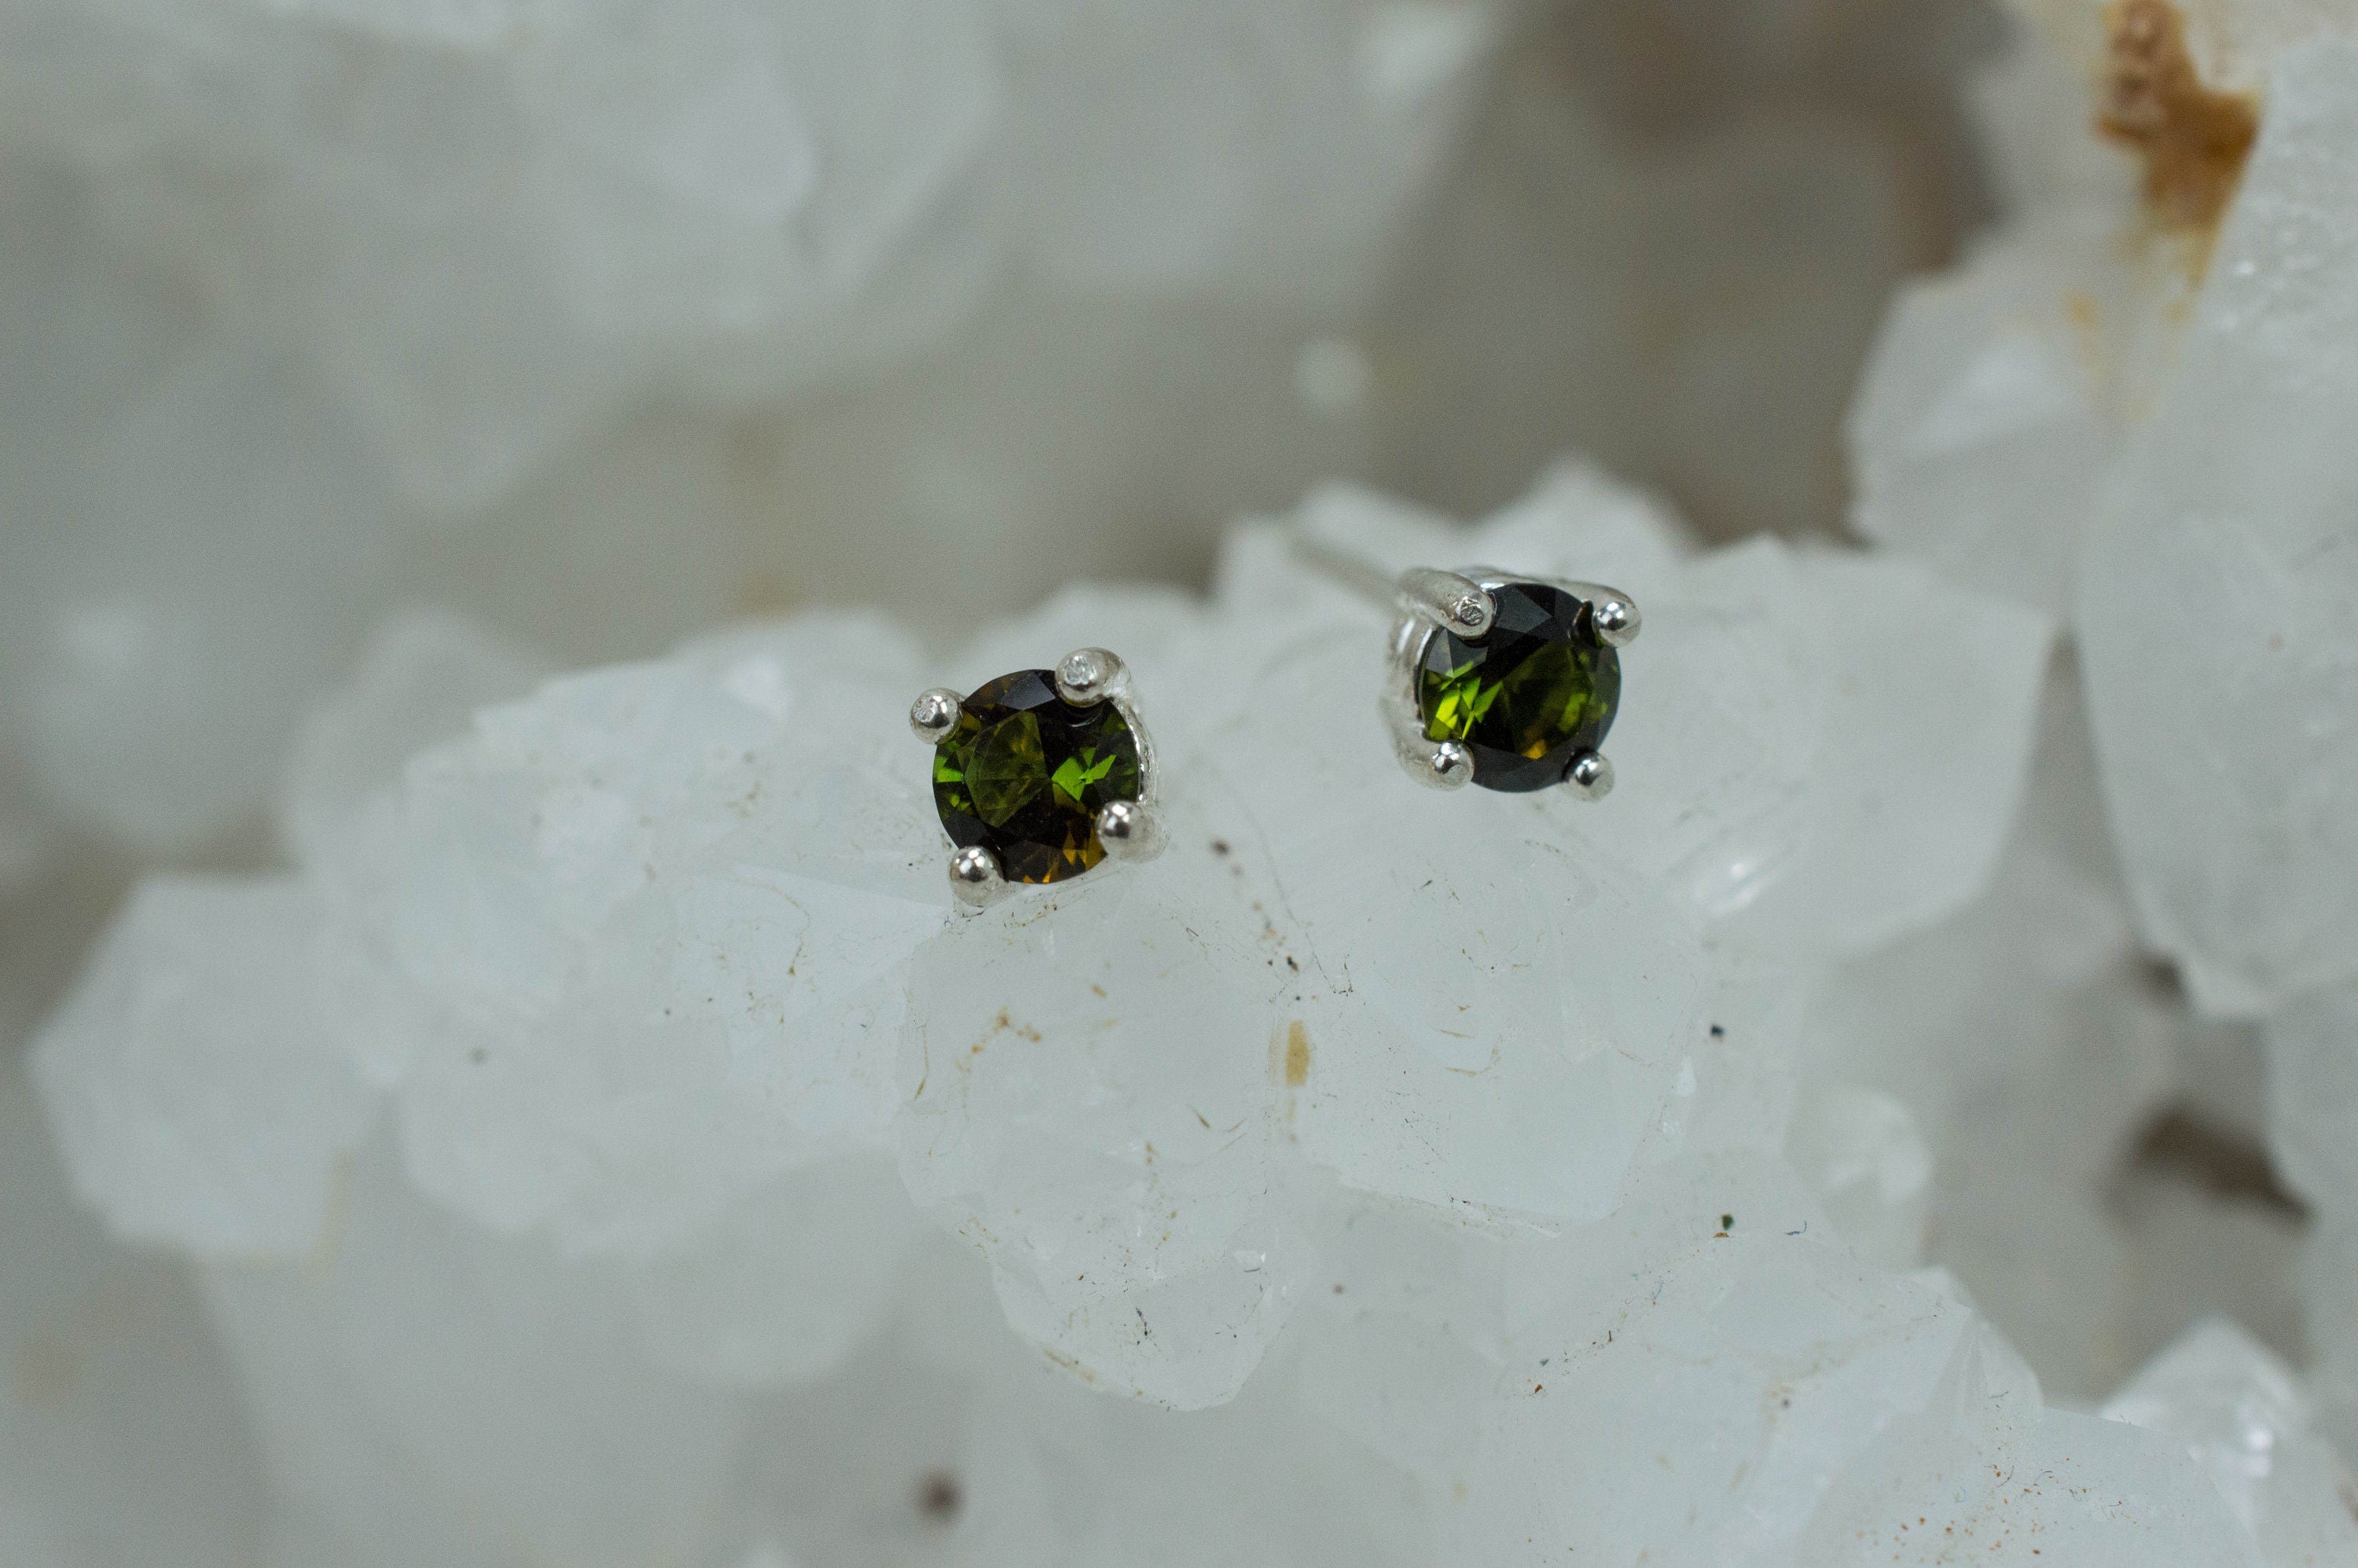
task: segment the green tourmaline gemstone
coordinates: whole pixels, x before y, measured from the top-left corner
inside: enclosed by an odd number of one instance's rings
[[[1114,701],[1077,707],[1058,697],[1051,672],[1035,668],[1002,676],[979,688],[961,702],[957,722],[936,746],[934,777],[937,811],[954,843],[990,849],[1008,881],[1041,884],[1076,876],[1096,865],[1105,854],[1096,828],[1097,815],[1109,802],[1140,798],[1141,772],[1136,735]]]
[[[1522,793],[1559,784],[1575,754],[1597,748],[1610,728],[1617,705],[1620,681],[1617,653],[1595,639],[1585,601],[1559,589],[1527,583],[1507,585],[1492,592],[1498,613],[1492,630],[1479,642],[1467,642],[1446,629],[1435,630],[1424,648],[1418,676],[1418,706],[1428,741],[1458,741],[1473,752],[1475,783],[1497,790]]]

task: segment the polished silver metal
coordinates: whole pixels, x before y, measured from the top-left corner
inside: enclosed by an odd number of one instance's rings
[[[1097,816],[1096,826],[1101,845],[1109,858],[1127,861],[1144,861],[1160,854],[1164,847],[1162,825],[1152,811],[1139,801],[1117,801],[1107,804]]]
[[[1523,583],[1558,589],[1587,602],[1599,641],[1617,649],[1636,639],[1641,621],[1634,601],[1619,590],[1594,583],[1510,573],[1493,568],[1469,567],[1452,574],[1414,568],[1398,581],[1401,612],[1392,630],[1387,676],[1380,705],[1402,768],[1415,783],[1450,790],[1474,781],[1475,766],[1471,753],[1456,741],[1433,741],[1426,737],[1417,701],[1419,673],[1433,638],[1448,630],[1466,642],[1479,642],[1495,622],[1495,594],[1512,584]],[[1602,799],[1612,789],[1612,764],[1600,753],[1586,751],[1573,758],[1563,784],[1576,799]],[[1462,583],[1480,593],[1487,613],[1482,633],[1466,632],[1448,617],[1456,601],[1434,589],[1445,579]]]
[[[961,914],[978,914],[1011,891],[995,857],[987,849],[977,845],[956,849],[949,861],[949,881]]]
[[[1414,781],[1428,787],[1447,791],[1461,788],[1473,782],[1475,763],[1471,752],[1460,742],[1451,741],[1421,745],[1415,752],[1400,752],[1403,766]]]
[[[1125,693],[1128,684],[1128,670],[1121,659],[1103,648],[1089,647],[1073,651],[1059,661],[1053,674],[1059,697],[1077,706],[1092,706]]]
[[[1601,800],[1610,793],[1614,783],[1614,771],[1609,761],[1598,752],[1587,751],[1575,754],[1566,770],[1563,786],[1581,799],[1590,801]]]
[[[1160,780],[1150,733],[1130,695],[1130,673],[1124,662],[1106,649],[1091,647],[1075,650],[1059,660],[1050,673],[1059,697],[1081,707],[1111,701],[1128,725],[1139,753],[1140,794],[1136,800],[1110,802],[1098,815],[1097,828],[1108,859],[1130,863],[1150,860],[1162,852],[1166,840],[1159,813]],[[953,845],[948,875],[961,914],[979,914],[1022,884],[1008,881],[996,857],[984,847]],[[951,687],[936,687],[922,693],[910,708],[912,732],[929,744],[938,744],[956,724],[965,697]]]
[[[909,716],[910,728],[918,739],[930,744],[937,744],[956,726],[963,697],[952,688],[936,687],[922,693],[912,706]]]
[[[1606,596],[1590,600],[1592,623],[1599,642],[1617,649],[1626,646],[1636,640],[1641,626],[1641,618],[1636,606],[1624,596],[1608,592]]]
[[[1060,697],[1077,705],[1089,706],[1101,701],[1112,701],[1131,732],[1138,752],[1140,770],[1140,795],[1135,804],[1144,812],[1149,828],[1159,828],[1159,771],[1149,730],[1130,694],[1130,674],[1124,661],[1104,648],[1090,647],[1075,650],[1057,662],[1055,676]]]
[[[1476,582],[1460,574],[1417,567],[1402,573],[1398,580],[1400,607],[1404,613],[1447,626],[1466,640],[1477,640],[1488,633],[1495,622],[1496,608],[1494,599]]]

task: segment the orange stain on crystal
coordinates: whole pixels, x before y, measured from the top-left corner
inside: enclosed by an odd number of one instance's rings
[[[2249,95],[2214,90],[2202,83],[2187,45],[2184,18],[2170,0],[2115,0],[2106,16],[2109,49],[2097,129],[2136,153],[2144,165],[2144,196],[2148,210],[2164,227],[2205,232],[2215,228],[2232,199],[2258,130],[2258,109]]]

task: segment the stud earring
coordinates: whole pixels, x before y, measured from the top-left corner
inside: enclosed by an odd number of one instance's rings
[[[1637,638],[1641,617],[1628,595],[1602,585],[1471,568],[1454,572],[1417,567],[1393,579],[1363,559],[1297,527],[1287,543],[1299,562],[1369,602],[1398,610],[1381,708],[1402,767],[1419,784],[1449,790],[1472,783],[1503,792],[1529,792],[1561,784],[1580,799],[1601,800],[1614,786],[1613,767],[1599,749],[1616,717],[1620,693],[1619,650]]]
[[[1637,638],[1641,618],[1629,596],[1600,585],[1469,568],[1460,573],[1412,568],[1395,585],[1401,616],[1393,630],[1383,710],[1403,767],[1416,782],[1446,790],[1471,783],[1504,792],[1525,792],[1562,785],[1582,800],[1602,799],[1614,785],[1613,767],[1598,749],[1616,718],[1621,687],[1618,650]]]
[[[933,781],[936,809],[952,847],[949,880],[962,914],[979,913],[1018,884],[1047,884],[1083,875],[1105,860],[1151,860],[1163,847],[1154,806],[1155,778],[1149,736],[1128,696],[1128,671],[1117,655],[1096,647],[1067,654],[1053,670],[1033,668],[1002,675],[965,696],[947,688],[931,688],[914,700],[909,719],[914,734],[934,746]]]

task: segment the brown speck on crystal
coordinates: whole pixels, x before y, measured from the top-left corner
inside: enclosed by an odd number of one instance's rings
[[[2183,16],[2170,0],[2116,0],[2107,15],[2108,55],[2097,129],[2136,152],[2144,165],[2144,196],[2148,209],[2164,227],[2201,231],[2214,229],[2233,196],[2258,128],[2258,112],[2249,95],[2212,90],[2201,81],[2187,47]]]

